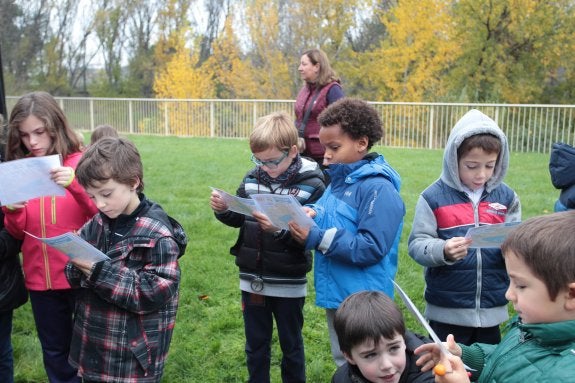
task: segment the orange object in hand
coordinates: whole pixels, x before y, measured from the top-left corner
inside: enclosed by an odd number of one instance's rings
[[[446,374],[446,369],[444,365],[439,363],[433,368],[433,372],[436,374],[434,375],[443,376]]]

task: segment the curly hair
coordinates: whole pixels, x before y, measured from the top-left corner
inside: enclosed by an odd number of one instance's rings
[[[383,138],[383,124],[376,109],[363,100],[348,98],[342,98],[328,106],[318,117],[319,124],[324,127],[339,125],[343,132],[349,135],[353,140],[357,140],[365,136],[368,138],[368,149]]]

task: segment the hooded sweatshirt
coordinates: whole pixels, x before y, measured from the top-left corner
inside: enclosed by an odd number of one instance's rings
[[[568,209],[575,209],[575,147],[569,145],[565,143],[558,142],[553,144],[550,156],[549,169],[552,183],[554,187],[561,190],[559,198],[561,209],[554,209],[557,211]]]
[[[455,237],[463,237],[471,227],[517,221],[521,219],[520,202],[515,192],[503,182],[509,163],[509,151],[506,136],[492,119],[474,108],[468,112],[457,122],[450,135],[444,153],[441,177],[421,193],[416,206],[413,223],[408,243],[409,255],[424,267],[425,282],[426,317],[430,320],[462,326],[475,327],[490,327],[498,325],[508,319],[506,293],[509,281],[500,249],[469,249],[466,257],[455,263],[444,258],[444,248],[446,240]],[[461,181],[459,175],[457,150],[464,140],[471,136],[488,133],[500,139],[501,148],[492,177],[487,181],[481,194],[474,199],[471,192]]]

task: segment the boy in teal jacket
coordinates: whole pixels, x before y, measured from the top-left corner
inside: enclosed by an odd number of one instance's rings
[[[507,271],[511,280],[506,296],[518,314],[510,323],[509,330],[498,346],[477,343],[467,346],[456,344],[453,336],[449,335],[446,345],[454,356],[444,357],[436,344],[425,344],[414,351],[421,356],[417,363],[425,371],[430,369],[440,361],[445,366],[446,374],[436,377],[436,383],[470,382],[461,360],[473,370],[472,379],[481,382],[503,382],[507,383],[542,382],[575,382],[575,239],[573,232],[575,225],[575,210],[528,219],[512,232],[502,246]]]

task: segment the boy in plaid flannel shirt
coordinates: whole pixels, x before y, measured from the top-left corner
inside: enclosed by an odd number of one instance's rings
[[[104,138],[87,149],[76,170],[78,180],[99,209],[98,213],[80,229],[79,235],[108,256],[109,260],[89,262],[73,258],[66,267],[66,275],[72,287],[79,288],[76,306],[74,329],[70,352],[70,362],[78,371],[84,382],[100,381],[129,382],[160,382],[175,323],[180,277],[178,258],[184,253],[187,240],[184,229],[157,204],[147,199],[142,192],[144,187],[142,164],[137,148],[128,140],[121,138]]]

